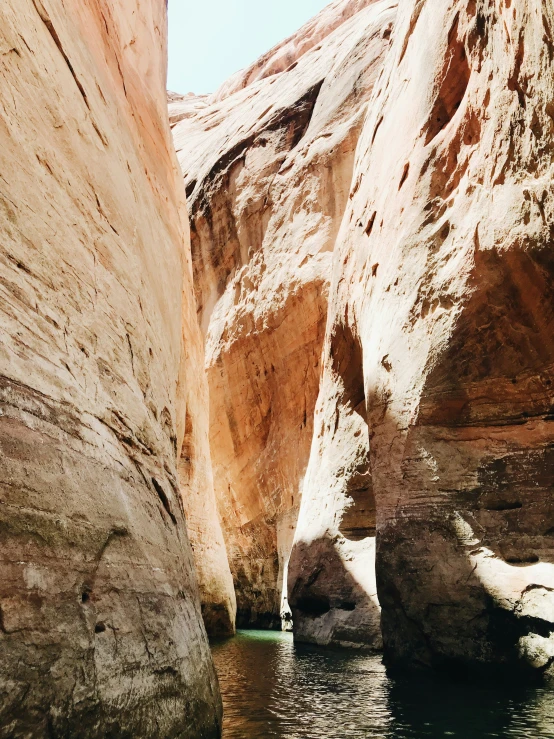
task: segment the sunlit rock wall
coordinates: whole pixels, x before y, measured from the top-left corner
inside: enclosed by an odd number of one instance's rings
[[[188,341],[197,341],[193,333],[182,335],[181,314],[194,316],[184,197],[171,144],[165,101],[166,53],[166,3],[162,0],[3,0],[0,9],[0,432],[0,735],[7,737],[216,737],[222,711],[205,633],[177,478],[176,457],[183,441],[188,376],[203,369],[181,361]]]
[[[209,402],[207,378],[204,369],[204,348],[198,324],[195,305],[190,303],[191,308],[185,317],[184,328],[186,359],[185,367],[190,369],[185,384],[187,391],[185,434],[178,464],[178,474],[186,517],[188,535],[190,540],[200,590],[202,615],[209,636],[228,636],[235,633],[236,610],[235,592],[215,497],[209,441]]]
[[[378,589],[387,662],[398,665],[502,665],[549,673],[554,656],[554,500],[551,493],[553,463],[554,259],[553,242],[554,10],[551,4],[532,0],[493,2],[485,0],[403,2],[384,73],[375,89],[357,154],[354,183],[335,253],[323,381],[303,505],[289,582],[292,590],[305,584],[305,568],[326,571],[314,520],[326,506],[338,517],[344,499],[330,486],[319,495],[315,486],[334,449],[334,439],[350,415],[348,434],[364,422],[353,417],[354,405],[363,395],[370,442],[370,477],[376,508]],[[353,341],[359,348],[355,366],[359,394],[332,420],[339,396],[351,382],[336,364],[337,350]],[[341,538],[332,543],[332,556],[352,570]]]
[[[303,497],[289,569],[289,600],[293,617],[295,640],[328,645],[381,647],[380,611],[375,577],[376,509],[369,463],[369,441],[362,370],[361,345],[346,316],[344,321],[336,321],[324,346],[324,369],[315,416],[311,457],[304,484]]]
[[[287,42],[293,61],[277,47],[259,63],[266,72],[251,75],[248,70],[211,97],[171,97],[170,114],[176,148],[184,174],[191,217],[194,276],[200,323],[205,333],[206,359],[210,393],[210,435],[216,494],[235,585],[239,625],[277,627],[287,604],[282,602],[283,581],[293,537],[312,436],[314,409],[320,381],[320,360],[325,327],[333,250],[350,189],[355,151],[368,100],[389,42],[396,3],[389,0],[335,3]]]
[[[260,80],[285,72],[304,55],[326,40],[329,35],[347,21],[369,5],[381,0],[334,0],[300,29],[282,42],[278,44],[248,67],[239,71],[226,81],[210,99],[215,100],[220,100]]]

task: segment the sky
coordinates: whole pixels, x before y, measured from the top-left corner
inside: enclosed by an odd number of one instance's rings
[[[331,0],[169,0],[169,58],[168,89],[174,92],[203,94],[213,92],[233,73],[249,65],[273,46],[295,32],[308,20],[322,9]]]

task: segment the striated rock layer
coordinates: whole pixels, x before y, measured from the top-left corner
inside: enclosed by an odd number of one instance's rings
[[[390,665],[502,665],[538,673],[551,673],[554,654],[554,501],[551,494],[553,454],[554,309],[553,190],[554,9],[550,3],[476,0],[413,0],[402,4],[390,54],[372,98],[356,158],[354,183],[334,257],[330,310],[324,353],[324,375],[315,423],[316,431],[289,577],[290,589],[318,600],[335,598],[328,584],[306,583],[306,571],[327,573],[327,559],[340,559],[357,585],[356,551],[348,562],[342,538],[323,547],[317,535],[325,507],[339,517],[344,498],[335,469],[359,462],[351,442],[342,456],[341,446],[367,422],[370,440],[368,482],[375,502],[377,537],[376,568],[386,658]],[[324,615],[315,617],[309,632],[316,638]]]
[[[301,486],[308,461],[319,380],[333,250],[350,189],[355,151],[368,100],[388,45],[396,4],[391,0],[343,0],[330,6],[292,38],[269,53],[250,70],[240,73],[212,97],[170,97],[170,116],[178,155],[184,173],[191,216],[194,277],[200,320],[205,336],[210,399],[210,434],[215,488],[237,596],[237,624],[277,628],[288,611],[282,590],[299,507]]]
[[[165,111],[166,3],[162,0],[3,0],[0,11],[0,323],[2,331],[0,355],[0,737],[214,737],[219,735],[220,701],[204,628],[177,477],[176,456],[184,436],[185,400],[195,392],[191,378],[202,370],[189,346],[198,343],[189,256],[186,250],[186,213]],[[196,404],[189,403],[189,425],[201,424]]]

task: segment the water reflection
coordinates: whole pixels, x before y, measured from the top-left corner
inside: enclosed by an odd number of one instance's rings
[[[455,737],[459,739],[482,739],[490,737],[536,739],[554,738],[554,690],[542,687],[458,683],[428,675],[394,678],[388,677],[378,656],[342,651],[330,651],[293,645],[292,634],[273,632],[239,632],[236,638],[212,645],[224,701],[224,739],[264,739],[273,737],[281,739],[418,739],[424,737]]]

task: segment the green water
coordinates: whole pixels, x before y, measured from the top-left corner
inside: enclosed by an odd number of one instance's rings
[[[374,739],[411,739],[449,737],[460,739],[482,739],[492,737],[539,739],[554,737],[554,690],[540,687],[453,682],[432,675],[420,675],[393,679],[387,676],[378,656],[346,651],[332,651],[294,645],[290,633],[248,631],[239,633],[235,638],[212,645],[224,702],[224,739]]]

